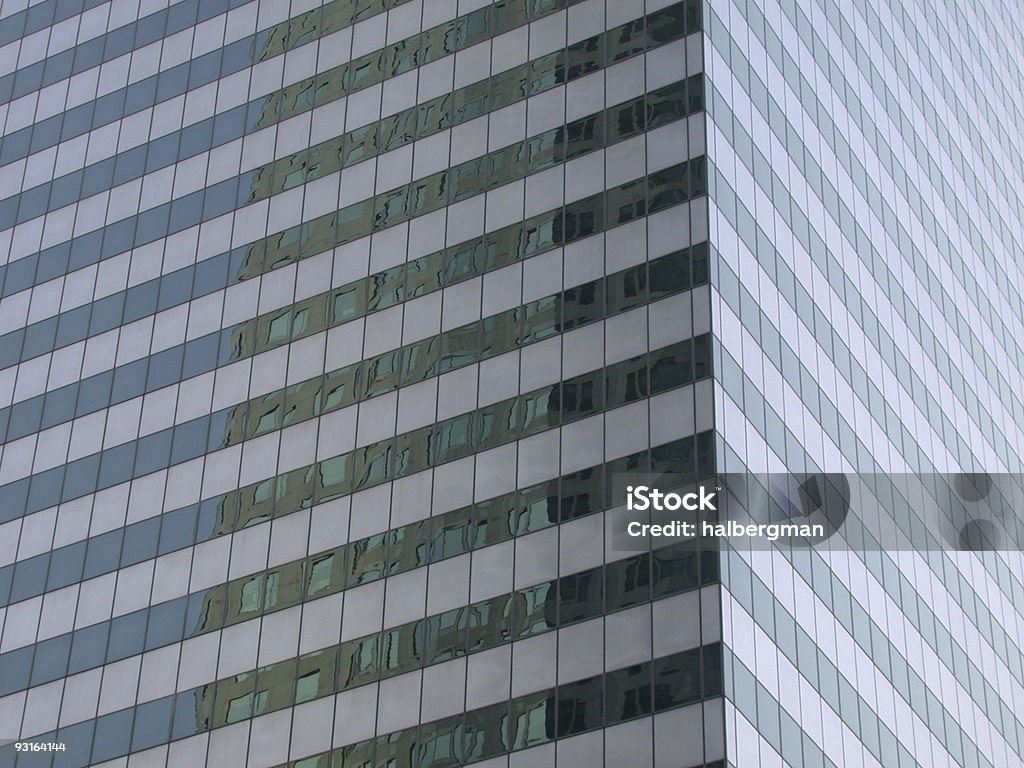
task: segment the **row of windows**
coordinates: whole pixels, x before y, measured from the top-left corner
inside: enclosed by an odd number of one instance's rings
[[[236,530],[274,516],[280,516],[511,442],[582,418],[682,386],[697,372],[710,377],[710,344],[707,334],[698,344],[678,344],[531,392],[410,432],[308,465],[223,495],[218,502],[221,532]],[[231,583],[226,589],[167,603],[51,639],[36,645],[36,661],[31,680],[29,674],[33,646],[0,655],[0,694],[64,676],[72,649],[72,637],[87,634],[105,644],[108,628],[111,634],[107,662],[182,639],[186,626],[206,630],[248,619],[268,607],[242,599],[246,584],[254,579],[249,578]],[[682,474],[711,466],[711,439],[705,436],[694,445],[678,444],[663,460]],[[363,568],[354,556],[349,567],[342,558],[332,559],[332,588],[343,589],[348,581],[343,568]],[[178,625],[168,636],[168,621],[153,623],[152,637],[143,645],[148,614],[168,613]],[[302,600],[302,581],[294,599]],[[282,608],[280,593],[272,609]],[[222,594],[216,605],[207,597]]]
[[[270,235],[250,247],[240,277],[251,277],[334,247],[442,207],[461,198],[459,191],[460,174],[454,169],[448,169],[390,191]],[[643,19],[631,23],[639,32],[627,36],[621,29],[608,31],[580,43],[582,62],[575,62],[567,51],[558,51],[487,80],[481,81],[451,95],[453,114],[452,125],[478,117],[491,110],[526,98],[603,67],[606,62],[630,57],[685,36],[685,25],[680,14],[684,9],[677,5],[651,15],[665,18],[661,24],[644,29]]]
[[[1015,471],[1021,461],[1004,436],[1002,425],[978,402],[973,389],[946,353],[948,343],[935,337],[932,324],[921,322],[915,300],[908,296],[902,279],[871,244],[871,240],[807,147],[742,54],[732,50],[732,68],[747,70],[751,89],[762,96],[750,98],[819,198],[838,228],[863,261],[894,310],[957,396],[1005,464]],[[990,326],[1002,349],[1019,368],[1024,367],[1024,350],[985,297],[971,271],[963,269],[962,258],[948,247],[948,239],[936,237],[936,242],[975,308],[970,319],[919,247],[851,152],[837,155],[880,222],[912,267],[913,271],[977,367],[998,392],[1001,401],[1011,407],[1018,420],[1024,420],[1024,402],[1003,373],[989,347],[974,329],[979,318]],[[864,331],[908,392],[920,404],[932,424],[942,424],[942,436],[947,447],[957,444],[959,460],[966,464],[972,459],[962,437],[911,366],[857,288],[787,192],[785,184],[773,173],[751,138],[732,117],[727,101],[717,93],[708,106],[712,117],[732,143],[757,184],[762,187],[825,276],[845,281],[832,287],[854,308],[860,303]],[[740,225],[738,232],[750,242],[754,239],[753,227]],[[792,282],[781,277],[776,280],[784,293]],[[896,176],[906,173],[897,164],[886,166]],[[830,121],[822,129],[826,135],[836,130]],[[729,41],[711,37],[720,50]],[[911,187],[903,186],[909,195],[915,194]],[[821,330],[831,327],[826,321]]]
[[[590,282],[495,316],[363,362],[356,363],[162,432],[164,445],[172,447],[159,455],[174,464],[216,449],[344,407],[413,381],[409,372],[432,376],[457,367],[621,312],[707,282],[707,244],[701,244]],[[133,524],[125,531],[114,531],[97,538],[89,548],[104,552],[103,556],[86,556],[85,541],[0,568],[0,606],[70,585],[82,579],[83,557],[86,564],[84,579],[118,569],[118,551],[122,534],[133,541],[120,558],[120,568],[195,543],[171,537],[173,544],[156,541],[156,519]],[[452,345],[451,339],[465,341],[467,330],[477,329],[477,344],[459,350],[457,357],[441,358],[441,351]],[[702,378],[709,353],[701,336],[700,347],[685,378]],[[130,443],[135,452],[150,451],[151,438]],[[132,472],[132,457],[114,463],[115,471]],[[99,542],[106,537],[117,541],[114,551]],[[571,383],[564,388],[566,398],[577,396]],[[66,467],[65,474],[76,472],[76,461]],[[263,514],[245,514],[243,520]],[[591,392],[587,396],[592,400],[599,395]]]
[[[455,91],[383,121],[383,135],[376,123],[366,128],[367,136],[353,138],[354,147],[347,147],[346,156],[350,163],[359,159],[359,142],[397,146],[415,139],[417,130],[425,135],[456,125],[625,59],[684,36],[689,27],[687,4],[695,5],[695,0],[687,0],[651,15],[650,33],[645,33],[647,18],[642,18]],[[112,256],[186,228],[189,217],[207,219],[229,212],[243,204],[251,192],[248,173],[57,245],[0,268],[4,296],[42,281],[40,275],[50,278]],[[115,160],[97,164],[87,169],[97,189],[84,176],[82,195],[92,194],[241,136],[259,126],[307,111],[314,106],[312,99],[287,101],[282,92],[254,101],[119,155]],[[350,82],[339,81],[348,91],[333,90],[316,94],[316,106],[381,81],[387,75],[382,68],[388,49],[369,55],[375,64]],[[44,185],[21,195],[21,206],[29,205],[34,196],[53,198]],[[72,202],[72,198],[60,201],[62,206]]]
[[[721,644],[712,644],[520,697],[494,705],[378,737],[288,764],[288,768],[367,768],[372,765],[399,768],[437,768],[467,764],[678,707],[721,695]],[[694,733],[693,738],[703,738],[703,733]]]
[[[98,5],[103,0],[69,0],[62,2],[55,0],[42,0],[40,2],[11,14],[0,20],[0,46],[6,45],[28,35],[32,34]]]
[[[77,744],[93,743],[92,762],[107,760],[392,676],[505,644],[620,609],[696,588],[702,579],[694,552],[664,552],[636,557],[435,616],[391,630],[349,642],[65,728],[53,735],[54,740]],[[512,733],[506,732],[507,717],[496,717],[492,725],[497,730],[485,738],[478,732],[469,751],[448,740],[449,754],[415,758],[415,749],[388,752],[390,761],[374,765],[456,765],[674,708],[722,694],[721,644],[712,644],[560,686],[556,698],[554,689],[486,707],[489,716],[507,710],[535,713],[524,718],[512,716]],[[337,750],[345,756],[341,765],[359,765],[374,752],[375,745],[396,743],[395,734]],[[474,711],[442,721],[461,734],[463,716],[471,722],[482,722]],[[85,751],[74,751],[70,765],[85,765]],[[421,732],[439,733],[437,722],[420,726]],[[601,592],[609,590],[608,608],[601,607]],[[579,594],[574,579],[587,585],[588,593]],[[717,553],[708,553],[703,562],[716,563]],[[715,580],[715,566],[703,583]]]
[[[524,258],[595,233],[605,227],[605,205],[615,225],[672,207],[704,192],[705,161],[702,157],[666,169],[571,205],[527,221],[540,229],[524,229],[525,246],[518,252]],[[83,412],[82,394],[90,391],[94,411],[176,382],[181,379],[184,354],[184,345],[72,384],[59,390],[24,401],[0,413],[0,419],[19,410],[25,420],[22,430],[33,424],[33,432],[41,421],[44,407],[62,396],[68,418],[73,398],[78,397],[74,412]],[[0,518],[9,519],[41,510],[58,502],[79,487],[96,487],[96,482],[106,482],[103,470],[92,457],[84,463],[66,465],[80,467],[69,483],[64,465],[37,475],[10,483],[1,489],[12,501]],[[124,473],[128,457],[120,455],[110,460],[108,472]],[[465,355],[465,348],[453,346],[440,354]],[[62,484],[70,490],[59,491]]]
[[[929,460],[914,436],[892,408],[888,406],[873,382],[876,377],[868,375],[851,357],[844,341],[833,331],[830,338],[822,333],[831,327],[826,318],[816,312],[811,325],[809,313],[802,310],[798,291],[796,301],[785,285],[797,285],[791,275],[780,273],[781,294],[789,301],[807,326],[814,331],[826,350],[831,343],[838,370],[912,466],[928,472]],[[934,425],[941,425],[940,433],[945,447],[969,466],[975,458],[956,427],[908,363],[867,304],[861,299],[859,316],[866,325],[865,332],[901,381],[913,383],[908,388]],[[923,335],[922,347],[960,400],[968,404],[967,411],[984,426],[983,431],[989,441],[1011,466],[1017,460],[1016,451],[1008,446],[986,408],[977,403],[972,389],[942,352],[945,345],[915,315],[908,318],[908,328]],[[873,465],[870,453],[827,398],[809,396],[804,401],[837,445],[849,455],[854,465],[866,470]],[[814,392],[813,377],[800,366],[797,356],[784,344],[779,345],[777,332],[763,318],[759,329],[755,323],[752,332],[770,357],[799,391],[799,382]],[[977,624],[1018,680],[1022,679],[1021,662],[1014,645],[978,599],[965,602],[972,621]],[[1024,600],[1024,588],[999,557],[983,557],[982,562],[1006,596],[1016,604]],[[952,585],[953,593],[974,596],[973,589],[947,560],[930,564],[940,578]],[[828,255],[813,231],[793,205],[793,230],[806,241],[805,246],[815,258]],[[997,381],[1003,402],[1014,401],[1014,411],[1021,410],[1016,397],[985,351],[975,351],[976,356],[985,360],[986,375],[990,381]],[[935,293],[943,296],[943,306],[975,350],[982,350],[970,328],[944,288],[937,286]],[[893,307],[899,312],[914,306],[900,287],[900,282],[891,275],[879,283],[891,297]],[[806,164],[807,172],[817,176],[821,170],[794,133],[790,130],[785,146]],[[929,274],[929,284],[937,285],[932,271],[903,231],[898,242],[907,243],[906,251],[913,252],[918,271]],[[724,199],[734,194],[720,179],[717,183],[720,209],[729,214],[733,205]],[[774,193],[785,198],[777,207],[788,221],[791,206],[782,186],[774,185]],[[747,296],[743,296],[736,309],[747,323],[748,308],[757,304]],[[892,233],[898,225],[889,211],[875,211]],[[771,250],[767,259],[760,253],[768,240],[761,231],[757,231],[758,252],[763,263],[771,263]],[[822,268],[824,275],[844,273],[830,257]],[[744,239],[752,243],[751,227],[733,222]],[[875,270],[889,270],[876,252],[870,262]],[[856,287],[847,280],[846,296],[858,297]],[[714,98],[712,112],[726,109],[720,98]],[[768,430],[777,417],[768,408]],[[863,184],[864,176],[853,173],[854,183]],[[764,187],[763,174],[754,174],[755,181]],[[775,261],[780,270],[785,270],[785,264],[776,256]],[[750,218],[740,204],[736,213]],[[877,195],[867,194],[868,201],[877,201]],[[723,288],[723,295],[736,290]],[[931,546],[942,547],[942,543],[934,542]],[[723,270],[723,286],[727,271]]]
[[[167,644],[232,623],[295,605],[306,598],[321,597],[437,562],[607,509],[613,502],[612,478],[623,473],[676,471],[698,478],[711,477],[714,471],[711,433],[701,433],[556,478],[368,537],[164,605],[146,619],[146,610],[75,632],[69,646],[60,638],[37,645],[34,659],[31,648],[0,656],[0,680],[21,687],[34,686]],[[80,571],[85,558],[85,574],[76,576],[76,581],[99,574],[104,560],[116,561],[122,551],[148,546],[146,536],[154,537],[159,528],[161,545],[172,538],[185,546],[194,538],[201,541],[239,529],[226,499],[219,497],[148,520],[140,533],[135,526],[122,538],[119,531],[97,538],[87,553],[81,547],[75,567]],[[278,509],[278,518],[298,510]]]
[[[284,46],[297,46],[404,3],[409,0],[336,0],[325,7],[319,28],[310,25],[311,19],[308,14],[196,57],[144,79],[7,135],[0,151],[0,164],[8,164],[170,99],[252,66],[257,57],[264,58],[284,52]],[[67,53],[73,58],[79,50],[85,61],[97,58],[95,50],[110,41],[112,51],[134,45],[128,37],[133,34],[141,41],[147,38],[164,39],[170,35],[163,28],[173,14],[176,25],[191,26],[195,20],[199,4],[186,2],[168,9],[167,14],[153,14],[128,27],[126,32],[118,30],[57,56],[42,61],[43,69],[27,68],[14,73],[28,93],[40,82],[48,65],[57,73],[72,66]],[[212,9],[228,5],[222,0],[208,0]]]
[[[525,176],[666,124],[703,109],[703,77],[698,75],[659,89],[646,96],[631,100],[538,135],[518,144],[452,168],[453,202]],[[223,287],[235,270],[223,270],[231,254],[224,254],[216,259],[163,276],[102,299],[0,336],[0,367],[7,367],[168,308],[187,302],[199,291],[205,294]],[[331,153],[325,161],[318,161],[307,169],[305,180],[336,170],[332,159],[342,162],[342,154]],[[384,277],[390,282],[407,269],[401,264]],[[437,282],[422,284],[418,291],[424,292],[441,286],[439,275]],[[207,275],[217,270],[223,273],[210,280],[200,280],[199,271]],[[429,280],[434,264],[421,264],[428,273],[422,280]],[[367,153],[377,154],[374,145],[361,144]],[[367,129],[360,129],[336,141],[352,140],[353,133],[361,134]],[[274,172],[273,165],[265,167],[269,178]],[[444,254],[431,254],[434,259],[442,258]],[[323,314],[314,306],[313,315]]]
[[[245,4],[248,0],[184,0],[75,45],[0,77],[0,104],[19,98],[175,34]],[[14,16],[0,20],[0,46],[19,38],[25,37],[46,26],[51,26],[51,46],[67,33],[73,41],[78,29],[52,29],[60,21],[102,4],[102,0],[61,0],[56,5],[56,17],[33,9],[37,17],[35,24],[29,23],[20,32],[15,29]],[[53,5],[57,0],[46,0],[42,5]],[[254,38],[250,37],[246,41],[252,44]]]
[[[732,595],[776,643],[781,655],[788,659],[880,763],[887,766],[901,764],[896,754],[900,752],[897,737],[798,622],[737,555],[722,558],[728,564],[722,579]],[[855,615],[858,621],[834,609],[833,615],[851,634],[857,644],[951,754],[956,765],[993,766],[960,726],[958,716],[947,709],[914,669],[890,642],[883,631],[862,610]],[[857,604],[838,578],[816,552],[809,550],[805,554],[784,553],[810,586],[817,582],[816,594],[828,596],[833,585],[840,585],[842,599],[837,601],[835,608]],[[755,694],[750,687],[751,677],[734,676],[731,697],[751,699]],[[1024,734],[1009,708],[1003,706],[1012,733],[1006,734],[1012,749],[1019,750],[1017,736]],[[781,724],[765,722],[760,729],[769,740],[778,744]],[[1005,722],[990,718],[1000,732]]]
[[[690,591],[718,581],[718,552],[679,545],[593,568],[438,614],[239,674],[81,724],[76,729],[95,731],[98,746],[112,736],[120,755],[186,737],[443,662],[484,651],[624,609]],[[650,714],[651,709],[630,696],[614,696],[609,706],[632,715]],[[694,690],[687,686],[680,690],[663,692],[680,705],[693,700]],[[714,680],[721,680],[717,659],[714,665]]]
[[[854,358],[846,341],[812,299],[717,168],[711,171],[719,208],[779,285],[779,293],[832,358],[837,369],[874,419],[900,448],[909,465],[927,473],[930,463],[914,435],[888,402],[875,382],[878,376],[867,372]],[[961,432],[891,336],[871,306],[847,277],[844,284],[847,305],[855,309],[852,315],[895,376],[941,436],[944,448],[970,467],[974,457]],[[908,326],[923,337],[922,348],[992,445],[1013,461],[1017,456],[957,366],[952,361],[926,323],[922,323],[895,277],[880,282],[895,298],[893,306],[897,312],[915,312],[908,319]],[[815,392],[815,378],[800,365],[798,356],[781,338],[774,326],[767,320],[753,321],[761,312],[758,302],[744,289],[727,265],[720,267],[720,291],[744,322],[749,324],[764,353],[794,385]],[[803,220],[801,227],[797,221],[798,210],[776,183],[773,194],[786,196],[778,209],[787,221],[792,210],[795,230],[810,252],[824,261],[823,275],[845,274],[834,256],[829,255],[819,235]],[[810,396],[804,398],[805,407],[816,417],[837,446],[856,446],[853,432],[829,399]],[[985,564],[1009,598],[1024,601],[1024,588],[1009,572],[1002,560]],[[866,448],[851,459],[853,465],[867,472],[873,463]],[[1024,540],[1024,528],[1015,516],[1006,520],[1014,541]],[[747,414],[755,425],[765,420],[756,407]],[[716,96],[714,110],[721,112],[727,109]],[[889,270],[877,257],[873,262],[878,270]],[[755,181],[768,193],[762,176],[755,175]],[[1020,402],[1016,395],[1006,394],[1003,402],[1013,401]],[[1000,376],[1000,392],[1005,380]]]
[[[20,197],[0,202],[0,230],[12,226],[174,163],[375,84],[408,70],[404,63],[425,63],[484,40],[488,37],[520,26],[580,0],[545,0],[528,10],[526,0],[513,0],[504,15],[489,9],[507,7],[490,5],[288,87],[99,162],[24,192]],[[101,104],[128,93],[128,104],[133,104],[132,93],[153,95],[153,83],[160,94],[161,83],[179,80],[178,87],[194,88],[249,67],[256,58],[266,59],[281,52],[281,47],[311,41],[321,35],[319,7],[305,15],[196,58],[100,99]],[[325,34],[335,31],[354,15],[365,18],[409,0],[367,0],[357,4],[347,0],[336,0],[324,7]],[[227,204],[243,203],[249,190],[237,190],[233,179],[208,189],[218,197],[205,203],[207,220]],[[195,201],[196,205],[177,204],[187,210],[204,204],[202,190],[182,199]],[[81,106],[64,114],[65,128],[82,111]],[[360,74],[348,82],[348,72]],[[172,227],[173,232],[185,227]]]
[[[914,521],[909,532],[928,566],[956,599],[959,606],[1018,683],[1024,685],[1024,656],[986,605],[937,539],[933,524],[918,523],[919,506],[912,503],[882,474],[872,475],[861,474],[860,478],[876,483],[869,490],[896,519]],[[970,679],[964,686],[996,722],[1008,723],[1005,705],[988,704],[995,701],[972,672],[967,656],[947,632],[926,601],[871,532],[862,528],[851,528],[848,523],[844,531],[851,551],[866,553],[862,560],[878,581],[901,607],[929,645],[960,680]],[[744,412],[758,431],[768,436],[769,445],[784,446],[790,466],[808,459],[801,443],[763,398],[759,390],[724,348],[720,360],[721,381],[726,392],[737,402],[742,402]],[[846,602],[839,581],[827,582],[828,570],[824,561],[814,558],[820,594],[855,637],[866,637],[855,608]],[[822,409],[832,411],[832,420],[825,418],[822,424],[835,443],[852,461],[855,456],[870,458],[871,454],[827,398],[820,393]],[[1002,559],[989,552],[977,554],[1007,597],[1021,594],[1022,586]],[[812,382],[804,368],[798,366],[780,369],[792,386],[797,387],[797,376]],[[743,322],[756,336],[755,323],[766,326],[771,322],[762,314],[760,318],[744,315]],[[736,279],[728,269],[720,269],[722,285]],[[839,424],[841,434],[833,434],[826,424]],[[940,508],[940,493],[930,499]],[[733,292],[723,289],[722,295],[728,299]],[[803,402],[809,400],[805,383]],[[888,665],[884,658],[874,661]]]

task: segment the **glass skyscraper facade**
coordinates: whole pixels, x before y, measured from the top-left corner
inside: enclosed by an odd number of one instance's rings
[[[306,768],[723,768],[727,766],[1013,766],[1024,760],[1023,562],[1018,552],[897,551],[887,546],[761,551],[697,541],[629,553],[611,541],[615,476],[646,472],[706,481],[719,472],[1019,472],[1024,440],[1021,275],[1021,9],[999,2],[780,0],[3,0],[0,20],[0,766],[234,766]]]
[[[612,473],[655,469],[709,476],[714,468],[703,21],[698,1],[407,0],[104,2],[41,1],[21,8],[5,2],[0,20],[3,101],[1,363],[4,443],[0,464],[0,741],[4,765],[445,766],[719,766],[726,754],[717,552],[686,545],[642,553],[615,551],[604,530]]]
[[[709,0],[705,5],[708,145],[717,458],[724,471],[882,473],[1019,473],[1024,449],[1021,272],[1022,225],[1021,6],[1002,2],[774,0]],[[734,765],[1011,766],[1024,761],[1021,556],[1019,551],[961,552],[941,539],[940,498],[917,508],[929,545],[913,551],[870,539],[846,551],[730,552],[722,559],[727,755]]]

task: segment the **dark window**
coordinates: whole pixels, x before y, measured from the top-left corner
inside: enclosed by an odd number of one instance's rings
[[[603,676],[598,676],[564,685],[558,687],[556,703],[557,733],[558,738],[595,729],[602,725],[603,707]]]
[[[697,648],[692,650],[655,660],[652,664],[655,711],[659,712],[671,707],[696,701],[701,697],[701,649]]]
[[[649,664],[641,664],[609,672],[606,677],[606,723],[610,725],[637,717],[650,714],[652,710],[651,668]]]

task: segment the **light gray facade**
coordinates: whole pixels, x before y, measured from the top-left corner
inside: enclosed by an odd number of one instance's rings
[[[1020,6],[1005,2],[742,2],[709,0],[705,10],[709,172],[714,331],[717,338],[715,416],[720,466],[727,471],[881,473],[1018,473],[1022,456],[1021,260]],[[916,510],[931,541],[926,551],[899,551],[887,540],[853,551],[784,555],[733,551],[723,559],[723,642],[725,647],[727,755],[734,765],[1018,766],[1022,759],[1021,559],[1019,551],[965,553],[943,541],[939,498]]]

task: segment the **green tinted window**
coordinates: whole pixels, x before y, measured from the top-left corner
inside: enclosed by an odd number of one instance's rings
[[[562,625],[566,625],[602,614],[604,586],[603,575],[599,572],[588,571],[583,573],[565,576],[559,579],[560,618]]]
[[[386,574],[387,550],[387,535],[382,533],[352,543],[349,547],[349,555],[350,559],[348,583],[352,585],[357,585],[381,578]]]
[[[431,560],[436,561],[468,552],[472,545],[468,534],[472,517],[472,508],[463,508],[448,513],[433,520],[431,551]]]
[[[650,666],[645,663],[609,672],[606,678],[606,722],[610,724],[625,721],[639,716],[648,715],[652,712],[652,683]]]
[[[340,649],[338,673],[338,684],[340,690],[351,687],[377,679],[379,670],[378,659],[379,637],[375,635],[365,639],[343,644]]]
[[[554,724],[547,715],[553,701],[553,697],[548,691],[512,701],[509,720],[511,732],[511,749],[523,749],[544,743],[554,738]]]
[[[602,675],[558,686],[556,699],[557,737],[561,738],[601,727],[604,713],[604,680]]]
[[[649,557],[645,554],[609,564],[606,571],[606,590],[607,600],[606,611],[616,610],[650,600],[651,590],[650,565]]]

